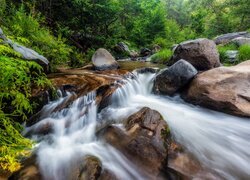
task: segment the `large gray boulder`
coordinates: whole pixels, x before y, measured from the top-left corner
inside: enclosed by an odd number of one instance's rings
[[[250,33],[246,32],[234,32],[236,33],[231,33],[225,34],[218,36],[214,39],[214,41],[217,45],[220,44],[226,44],[230,42],[232,40],[236,38],[242,37],[246,38],[250,38]]]
[[[94,66],[95,69],[98,70],[106,70],[117,69],[119,66],[117,62],[113,56],[105,49],[103,48],[101,48],[97,50],[92,57],[92,62]]]
[[[231,42],[235,44],[240,47],[241,46],[246,44],[250,45],[250,38],[243,37],[240,37],[233,39]]]
[[[220,66],[219,54],[216,47],[215,43],[211,40],[203,38],[199,38],[201,39],[192,40],[183,42],[177,46],[171,59],[169,65],[171,65],[181,59],[184,59],[193,65],[197,70],[201,70],[202,71],[212,69],[212,68]]]
[[[180,60],[170,67],[165,69],[159,73],[156,77],[154,82],[153,91],[156,93],[170,95],[172,95],[189,83],[198,72],[190,63],[182,59],[183,60]]]

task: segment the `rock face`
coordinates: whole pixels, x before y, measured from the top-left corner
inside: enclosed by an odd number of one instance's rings
[[[241,46],[246,44],[250,45],[250,38],[243,37],[239,37],[234,39],[232,41],[230,41],[238,46]]]
[[[170,62],[170,66],[176,62],[181,59],[184,59],[190,63],[198,70],[204,71],[205,70],[212,69],[212,68],[220,66],[219,54],[216,47],[215,43],[211,40],[205,39],[195,39],[197,40],[186,41],[178,45],[175,50]]]
[[[176,63],[169,68],[167,68],[160,72],[156,77],[154,83],[153,91],[158,94],[159,93],[161,94],[172,95],[189,83],[198,72],[197,71],[190,63],[182,59],[182,60],[177,61]]]
[[[221,35],[215,38],[214,41],[217,45],[220,44],[226,44],[230,42],[232,40],[236,38],[243,37],[250,38],[250,33],[246,32],[236,32],[234,33],[230,33]]]
[[[117,69],[119,66],[115,59],[114,58],[106,49],[101,48],[97,50],[92,57],[92,62],[94,66],[95,69],[98,70],[103,71],[101,70],[106,70]]]
[[[250,90],[249,92],[250,84],[250,61],[246,61],[234,67],[222,67],[207,71],[198,75],[192,82],[189,89],[187,91],[183,96],[187,101],[213,109],[235,115],[244,116],[250,116]]]
[[[158,112],[147,108],[143,108],[138,112],[132,115],[128,118],[124,124],[126,132],[116,126],[110,126],[105,129],[103,133],[104,139],[110,144],[115,147],[119,150],[138,167],[143,167],[141,168],[146,169],[149,174],[154,176],[158,176],[161,171],[165,171],[163,169],[167,170],[167,155],[168,157],[167,149],[170,137],[167,124],[166,123]]]

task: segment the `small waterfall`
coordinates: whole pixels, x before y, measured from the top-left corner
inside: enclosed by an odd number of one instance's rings
[[[49,180],[68,180],[75,171],[74,167],[77,167],[77,163],[84,161],[84,157],[90,155],[96,156],[101,162],[103,168],[109,170],[113,173],[120,179],[140,179],[143,177],[134,166],[120,152],[103,142],[98,140],[95,134],[97,121],[97,109],[95,101],[96,96],[94,91],[84,96],[75,100],[71,106],[55,113],[47,114],[48,116],[30,128],[33,128],[44,123],[51,123],[54,131],[48,135],[37,138],[37,135],[32,138],[36,140],[39,138],[40,142],[37,148],[37,152],[39,167],[44,179]],[[45,115],[61,102],[70,97],[72,95],[68,93],[68,96],[60,99],[46,106],[43,110]]]

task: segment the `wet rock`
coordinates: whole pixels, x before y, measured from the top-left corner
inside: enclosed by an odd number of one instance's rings
[[[136,72],[141,74],[146,73],[156,73],[160,70],[156,68],[144,67],[146,68],[141,68],[136,70]]]
[[[226,58],[229,62],[233,63],[238,61],[238,57],[239,51],[235,50],[227,50],[225,53]]]
[[[169,143],[170,139],[169,135],[167,132],[168,126],[159,113],[155,111],[148,108],[143,108],[138,112],[130,116],[124,123],[125,128],[126,132],[116,126],[110,126],[105,129],[103,133],[103,137],[107,142],[115,147],[119,150],[138,167],[148,170],[147,171],[150,175],[157,176],[164,168],[162,167],[167,167],[167,147]]]
[[[241,46],[246,44],[250,45],[250,35],[249,38],[243,37],[239,37],[232,40],[231,42],[235,44],[240,47]]]
[[[236,38],[242,37],[245,38],[250,38],[250,33],[246,32],[236,32],[234,33],[230,33],[221,35],[215,38],[214,41],[217,44],[215,45],[222,44],[226,44],[230,42],[232,40]]]
[[[168,95],[172,95],[189,83],[198,72],[197,71],[190,63],[184,60],[180,60],[170,67],[163,70],[157,75],[154,81],[153,91],[156,93],[164,94]]]
[[[224,112],[235,115],[244,116],[250,116],[250,93],[249,89],[250,85],[250,61],[246,61],[242,63],[235,66],[229,67],[221,67],[210,70],[202,73],[197,76],[191,83],[189,88],[185,94],[183,94],[183,98],[184,98],[189,102],[200,105],[219,111]]]
[[[93,156],[87,156],[84,161],[80,168],[81,169],[79,177],[76,179],[81,180],[95,180],[99,179],[100,176],[102,172],[102,165],[99,159]],[[105,175],[108,176],[108,175],[109,174]],[[104,175],[103,175],[104,177],[106,176]]]
[[[199,39],[188,41],[183,42],[177,46],[171,59],[169,63],[169,65],[171,65],[181,59],[184,59],[190,63],[198,70],[202,71],[214,68],[220,66],[219,54],[216,47],[215,43],[211,40],[205,39],[206,38],[203,38]]]
[[[79,97],[83,96],[90,92],[95,91],[97,92],[97,97],[96,102],[99,106],[99,110],[109,105],[109,99],[113,92],[120,86],[116,82],[121,80],[129,75],[129,71],[123,70],[117,70],[97,71],[93,71],[78,69],[72,70],[66,70],[60,73],[54,74],[50,74],[49,77],[55,89],[60,89],[63,95],[67,97],[60,103],[56,106],[49,110],[49,114],[55,112],[59,111],[70,106],[73,102],[75,100]],[[43,113],[42,106],[48,103],[48,99],[51,98],[50,93],[43,96],[42,100],[46,100],[37,110],[35,114],[29,118],[29,121],[27,122],[27,126],[31,126],[40,121],[41,119],[46,117]],[[37,89],[33,96],[35,101],[37,98],[35,97],[40,97],[41,92]],[[66,95],[66,92],[71,92],[71,95]]]
[[[115,59],[106,49],[101,48],[97,50],[92,57],[92,62],[94,66],[95,69],[98,70],[102,71],[104,70],[117,69],[119,66]]]

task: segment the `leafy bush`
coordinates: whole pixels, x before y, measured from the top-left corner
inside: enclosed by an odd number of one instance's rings
[[[19,123],[14,122],[14,121],[9,118],[0,110],[0,160],[0,169],[10,173],[15,171],[19,169],[21,166],[20,162],[17,160],[21,158],[28,155],[32,146],[32,142],[21,135],[20,132],[22,128]]]
[[[155,54],[151,57],[151,62],[155,63],[164,64],[168,62],[168,61],[171,57],[173,53],[171,50],[167,49],[164,49]]]
[[[218,45],[217,47],[219,54],[221,63],[231,63],[227,61],[226,51],[231,50],[238,50],[238,47],[234,44],[228,44],[226,45]]]
[[[31,148],[32,142],[28,140],[21,136],[20,132],[22,129],[20,123],[27,119],[26,113],[32,113],[33,106],[28,99],[31,97],[31,91],[33,86],[39,86],[41,87],[50,86],[50,83],[42,72],[42,67],[35,62],[29,61],[24,61],[18,58],[8,57],[5,54],[17,56],[12,49],[8,49],[8,45],[4,46],[3,44],[0,53],[0,110],[0,169],[10,172],[12,172],[20,168],[19,158],[24,155],[28,153],[27,149]]]
[[[7,36],[20,44],[30,47],[38,52],[44,56],[50,61],[50,65],[53,71],[56,65],[65,63],[70,60],[70,56],[73,51],[71,47],[66,44],[66,40],[59,35],[58,37],[54,37],[48,28],[42,27],[40,24],[44,21],[42,17],[38,14],[31,14],[33,13],[28,14],[23,10],[25,9],[21,7],[20,9],[16,11],[13,15],[4,20],[7,25],[4,29]]]
[[[239,49],[239,59],[242,63],[242,61],[250,60],[250,45],[242,45]]]

